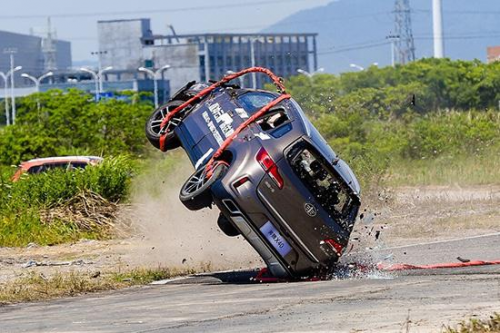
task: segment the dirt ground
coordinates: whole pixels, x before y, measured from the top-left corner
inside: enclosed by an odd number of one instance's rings
[[[140,193],[128,211],[132,210],[138,224],[136,234],[128,238],[105,241],[83,240],[76,243],[46,247],[31,244],[25,248],[0,248],[0,284],[26,275],[32,272],[49,276],[57,272],[81,271],[90,273],[99,272],[123,271],[139,267],[208,268],[212,270],[242,269],[259,267],[264,265],[250,246],[240,237],[230,238],[222,234],[216,224],[217,213],[216,209],[192,213],[182,207],[177,198],[177,192],[172,192],[153,198]],[[467,188],[453,187],[433,187],[403,188],[389,191],[369,200],[362,212],[361,217],[351,238],[351,251],[402,245],[421,242],[457,238],[491,233],[500,231],[500,186],[480,186]]]

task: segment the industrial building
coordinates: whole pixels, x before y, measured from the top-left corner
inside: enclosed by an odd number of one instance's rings
[[[487,48],[487,61],[488,63],[492,63],[498,61],[500,61],[500,46],[493,46]]]
[[[0,31],[0,71],[6,73],[11,69],[10,54],[13,53],[14,62],[15,66],[22,66],[22,71],[15,72],[16,87],[33,85],[29,81],[20,77],[20,73],[27,73],[37,77],[48,71],[55,70],[67,70],[72,66],[71,43],[67,41],[52,39],[50,34],[45,38],[35,36],[9,32],[4,31]]]
[[[173,29],[169,35],[157,35],[152,32],[150,19],[98,21],[100,63],[102,67],[113,66],[114,74],[107,74],[107,80],[131,79],[129,74],[140,67],[158,69],[166,65],[170,65],[169,69],[158,74],[161,80],[169,80],[173,92],[191,80],[206,81],[219,79],[229,71],[237,71],[247,67],[256,66],[268,67],[280,76],[286,78],[296,74],[298,69],[313,71],[317,69],[316,33],[258,34],[200,34],[178,35]],[[257,74],[255,84],[252,77],[246,77],[243,83],[246,87],[262,87],[267,79]],[[148,74],[140,73],[141,77]]]

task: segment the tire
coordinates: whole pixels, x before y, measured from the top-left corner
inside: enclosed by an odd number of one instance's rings
[[[240,231],[236,229],[226,217],[222,214],[220,214],[218,218],[218,219],[217,223],[221,231],[226,235],[230,237],[234,237],[240,235]]]
[[[189,177],[182,187],[179,196],[179,198],[186,208],[193,211],[199,210],[211,206],[213,200],[210,188],[215,182],[224,175],[227,170],[227,165],[219,163],[221,164],[216,165],[212,173],[212,176],[208,179],[204,178],[206,174],[205,167],[202,167]]]
[[[181,105],[184,101],[175,100],[167,103],[156,109],[151,115],[147,121],[145,127],[145,132],[146,136],[149,141],[155,148],[160,149],[160,129],[161,121],[165,118],[169,111],[170,111]],[[173,131],[169,131],[167,135],[165,143],[165,150],[172,150],[180,147],[180,142]]]

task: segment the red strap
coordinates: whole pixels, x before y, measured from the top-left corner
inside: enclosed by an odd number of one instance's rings
[[[425,265],[396,264],[385,264],[381,263],[377,265],[377,268],[383,271],[391,271],[414,270],[420,270],[437,269],[452,268],[473,267],[477,266],[500,265],[500,260],[490,261],[485,261],[477,260],[476,261],[453,263],[445,263]]]
[[[173,110],[167,114],[167,116],[163,119],[160,127],[163,132],[172,118],[179,112],[191,104],[195,102],[208,94],[217,88],[226,83],[239,77],[249,73],[258,72],[263,73],[269,76],[282,95],[286,93],[282,80],[271,71],[269,69],[260,67],[251,67],[238,72],[233,74],[229,74],[219,81],[206,88],[201,91],[196,95]],[[165,142],[167,133],[160,136],[160,150],[165,152]]]
[[[283,94],[263,107],[255,113],[244,122],[228,137],[224,141],[218,149],[213,155],[207,164],[206,169],[207,167],[207,177],[211,177],[212,165],[214,162],[224,151],[232,142],[237,136],[243,130],[261,116],[272,108],[277,105],[284,100],[292,97],[288,94]]]

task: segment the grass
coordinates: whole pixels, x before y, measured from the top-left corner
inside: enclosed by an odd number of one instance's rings
[[[129,192],[132,167],[127,158],[120,157],[107,159],[98,166],[75,171],[55,170],[39,175],[24,175],[20,181],[11,183],[5,168],[0,179],[0,246],[24,246],[31,242],[41,245],[51,245],[79,240],[83,238],[92,239],[108,239],[111,235],[109,227],[112,223],[113,218],[112,213],[117,210],[115,202],[125,200]],[[107,225],[101,225],[104,220]]]
[[[124,272],[113,272],[105,274],[101,274],[97,272],[85,273],[75,271],[68,273],[57,273],[50,277],[46,277],[40,274],[33,272],[12,282],[0,284],[0,304],[7,304],[23,302],[29,302],[45,300],[63,297],[72,297],[88,293],[120,289],[138,285],[144,285],[158,280],[167,279],[178,276],[196,273],[197,271],[191,268],[181,269],[183,270],[160,267],[154,268],[138,268]],[[211,268],[208,266],[200,271],[206,271]]]
[[[458,327],[456,328],[447,327],[444,331],[446,333],[500,333],[500,314],[498,313],[493,314],[488,320],[471,319],[467,322],[464,322],[458,325]]]
[[[444,157],[428,160],[398,160],[391,162],[388,172],[382,184],[392,187],[409,186],[444,185],[446,186],[455,185],[463,186],[484,185],[493,185],[500,184],[500,154],[492,154],[485,156],[473,156],[467,155],[456,157]]]

